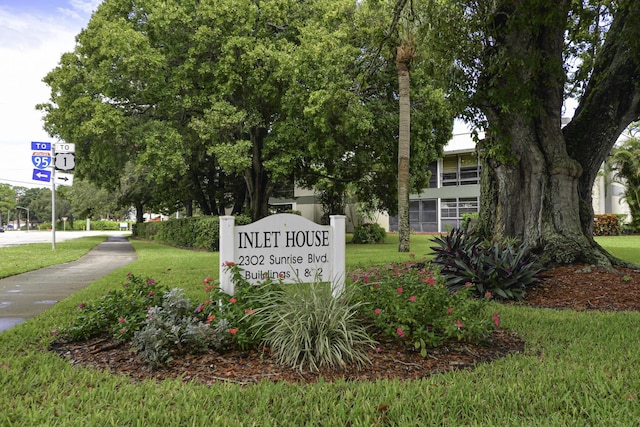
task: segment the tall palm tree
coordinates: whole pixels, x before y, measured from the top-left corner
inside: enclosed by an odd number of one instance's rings
[[[416,55],[415,41],[410,30],[401,40],[396,52],[396,60],[399,88],[399,129],[398,152],[398,212],[399,252],[409,252],[410,248],[409,200],[410,177],[409,173],[410,161],[410,66]]]

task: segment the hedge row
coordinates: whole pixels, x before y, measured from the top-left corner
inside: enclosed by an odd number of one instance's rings
[[[92,220],[90,223],[90,227],[92,231],[116,231],[120,230],[121,221],[97,220]],[[63,221],[56,221],[56,231],[66,230],[69,231],[86,231],[86,220],[82,219],[78,219],[73,221],[67,221],[65,225]],[[38,225],[38,230],[51,230],[51,222],[45,222]]]
[[[219,217],[215,216],[205,216],[201,217],[193,217],[176,219],[160,222],[149,222],[133,225],[133,236],[143,239],[156,241],[165,244],[178,247],[208,250],[209,251],[217,251],[219,248]],[[249,216],[236,216],[235,221],[236,225],[245,225],[251,222]]]
[[[613,214],[594,214],[593,236],[613,236],[620,235],[621,231],[621,227],[619,217]]]

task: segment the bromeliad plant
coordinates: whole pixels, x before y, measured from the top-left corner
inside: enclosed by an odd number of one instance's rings
[[[453,293],[447,290],[442,281],[431,275],[420,274],[418,270],[410,267],[399,267],[394,270],[382,270],[373,276],[365,275],[355,281],[358,289],[358,299],[367,305],[360,307],[361,315],[373,323],[380,333],[391,339],[400,339],[413,346],[425,357],[429,348],[438,346],[448,340],[453,339],[476,342],[488,336],[499,324],[499,314],[489,315],[487,311],[487,302],[491,295],[483,299],[470,298],[470,287]]]
[[[484,243],[479,239],[470,235],[462,228],[453,229],[448,235],[434,238],[437,246],[432,247],[436,256],[431,262],[440,269],[440,274],[444,277],[447,287],[452,291],[462,290],[470,286],[473,294],[481,299],[487,292],[502,299],[523,300],[526,287],[535,283],[539,280],[538,275],[542,270],[528,250],[525,245],[518,245],[512,241],[496,242],[490,245]]]

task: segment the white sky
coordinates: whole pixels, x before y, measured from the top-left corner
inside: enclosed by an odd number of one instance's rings
[[[31,141],[55,142],[43,129],[42,114],[34,108],[36,104],[47,102],[50,94],[48,86],[41,81],[47,73],[56,67],[62,54],[73,50],[75,46],[75,37],[89,21],[92,12],[102,0],[0,0],[0,182],[16,186],[39,187],[47,184],[32,181],[33,165],[31,161]]]

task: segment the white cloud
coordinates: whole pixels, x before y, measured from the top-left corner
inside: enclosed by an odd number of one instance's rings
[[[42,114],[35,109],[36,104],[47,102],[50,94],[48,86],[41,80],[58,65],[61,55],[74,49],[75,45],[75,37],[88,22],[92,12],[101,1],[89,1],[71,0],[68,7],[51,8],[47,11],[21,11],[0,7],[0,57],[3,65],[0,69],[0,182],[8,182],[14,185],[22,185],[31,182],[32,171],[30,141],[51,141],[52,139],[42,128]],[[49,0],[48,6],[53,6],[54,1]]]

